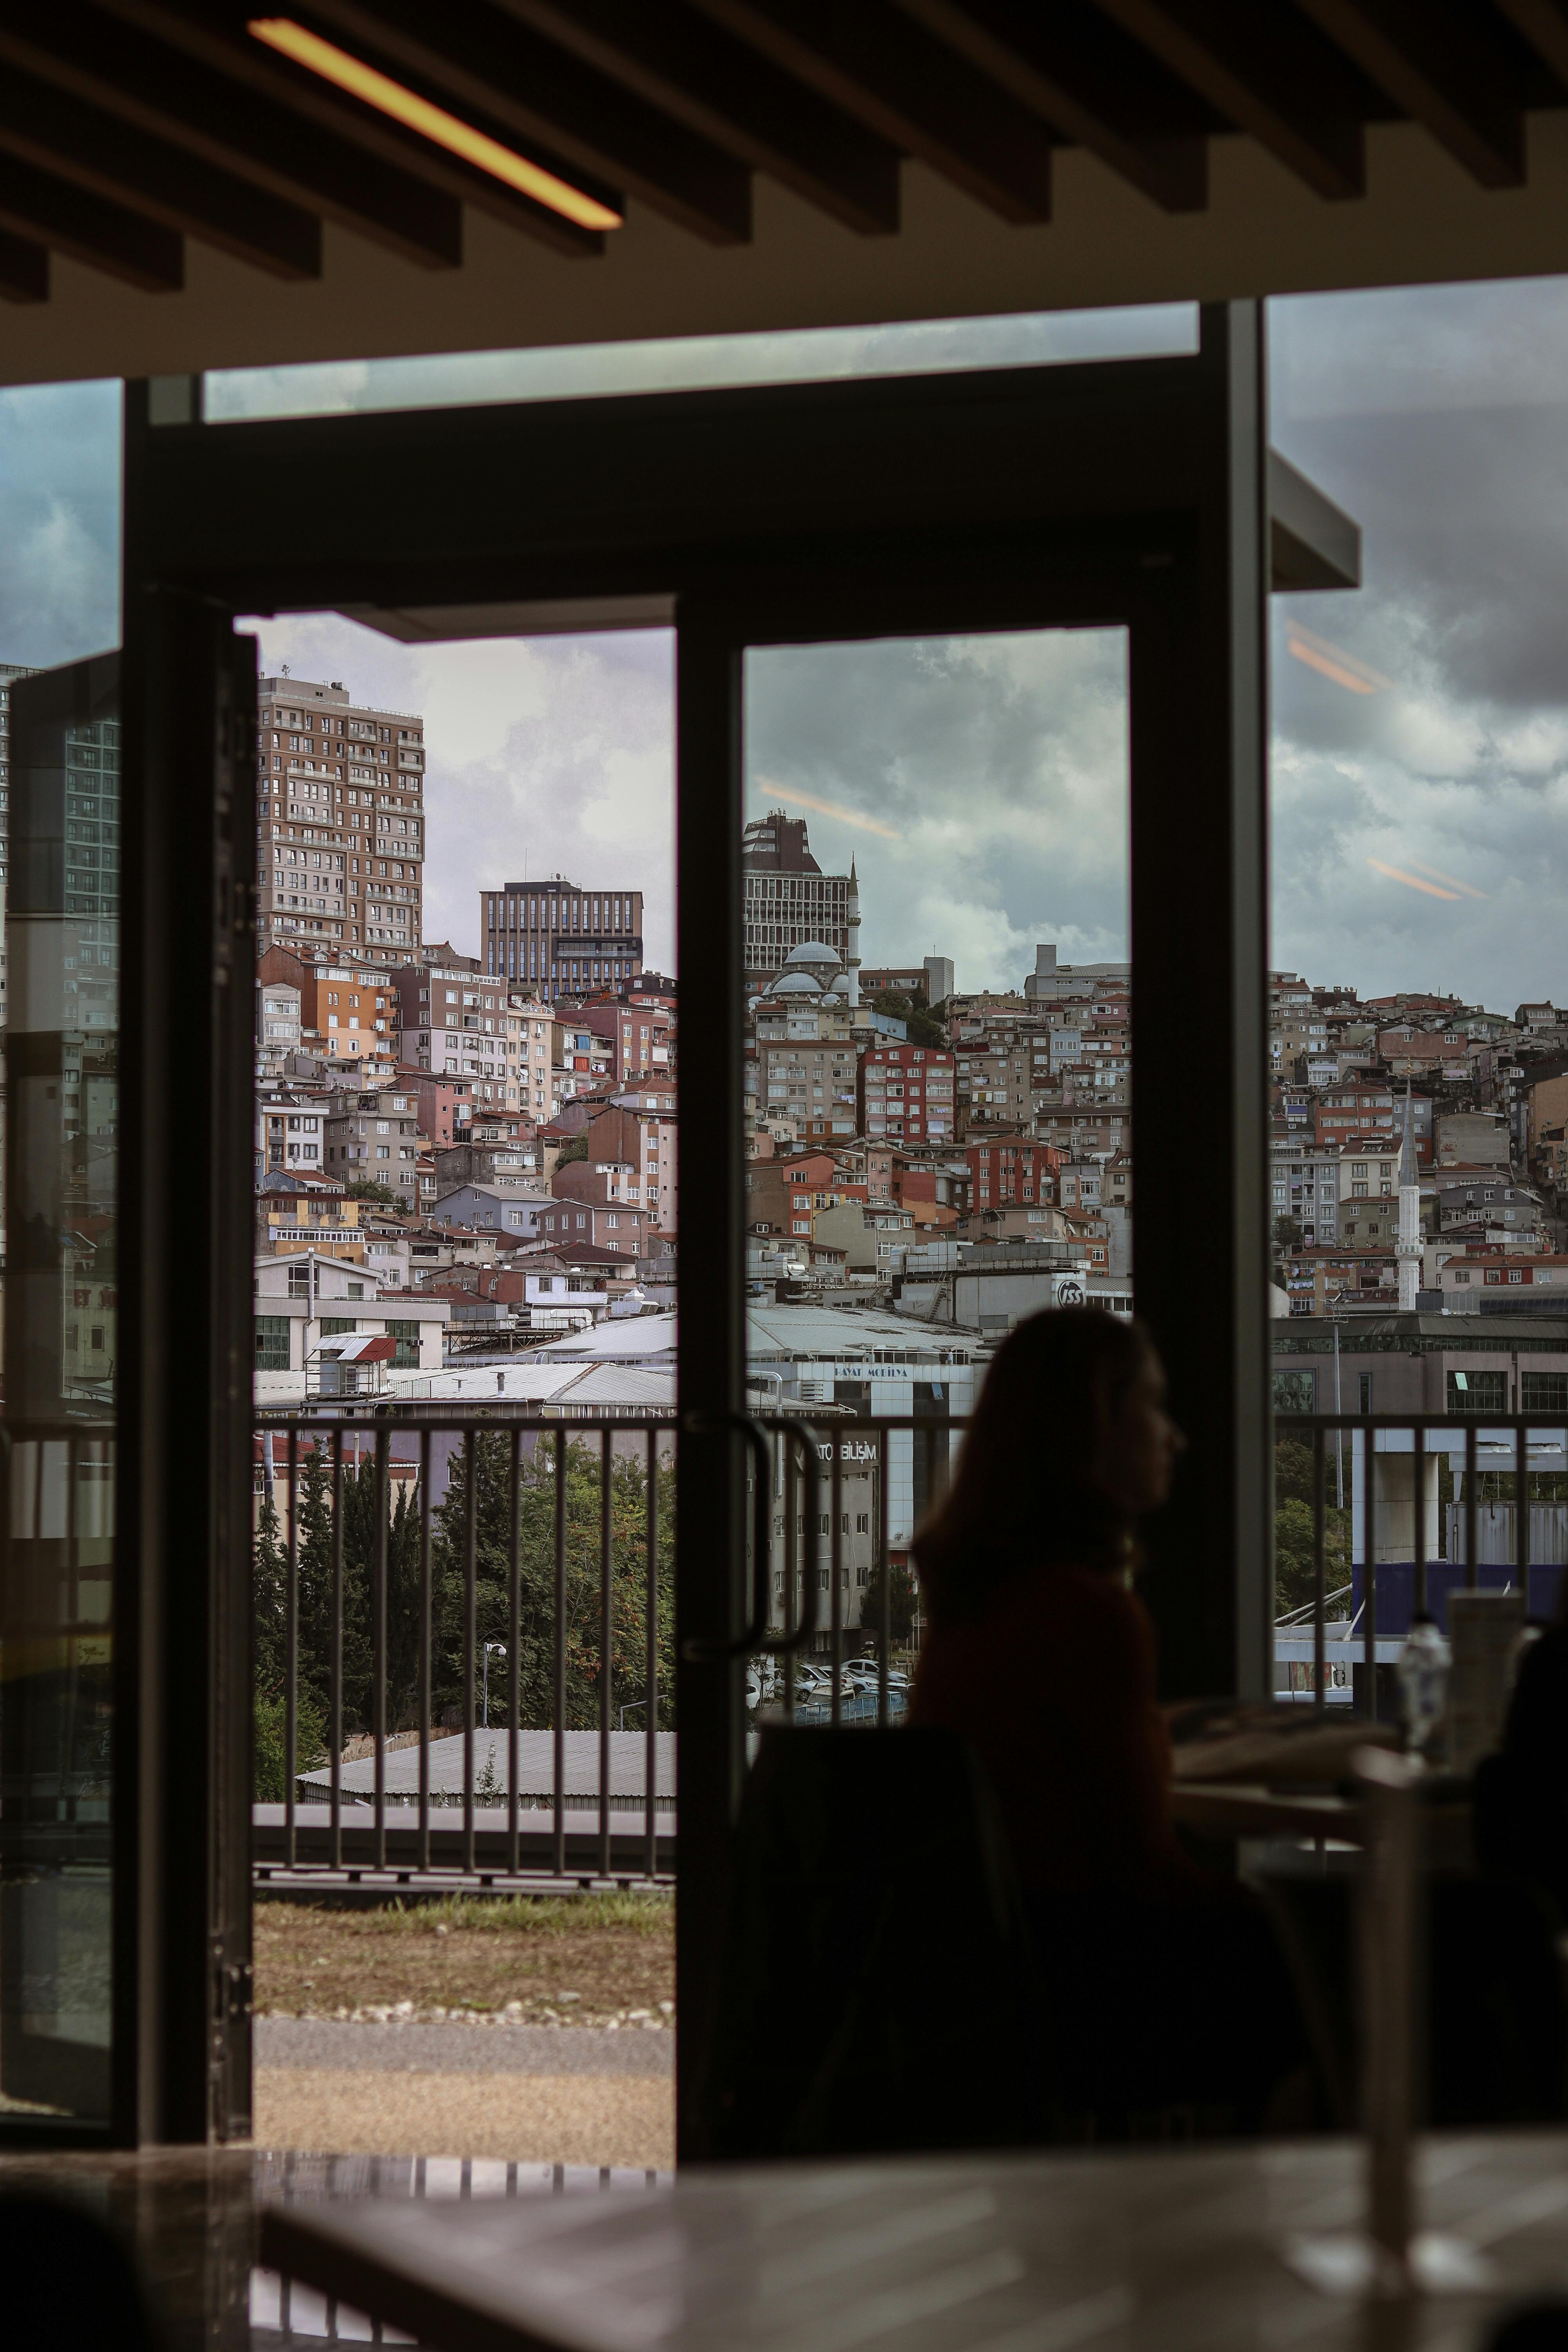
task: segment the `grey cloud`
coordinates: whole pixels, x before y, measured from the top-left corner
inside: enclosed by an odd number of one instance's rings
[[[120,559],[121,391],[118,382],[0,391],[0,659],[43,668],[111,647],[119,641]]]

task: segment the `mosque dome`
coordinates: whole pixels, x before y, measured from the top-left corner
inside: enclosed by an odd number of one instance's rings
[[[787,972],[774,986],[771,992],[775,996],[816,996],[821,992],[818,982],[810,972],[804,971]]]
[[[785,959],[785,969],[793,968],[826,966],[835,972],[840,969],[840,958],[831,947],[822,942],[805,942],[793,949]]]

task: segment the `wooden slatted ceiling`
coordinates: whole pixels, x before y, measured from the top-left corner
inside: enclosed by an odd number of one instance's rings
[[[1568,106],[1568,0],[269,0],[294,23],[616,212],[642,205],[710,245],[749,241],[754,174],[771,176],[858,236],[898,233],[900,162],[914,157],[1008,223],[1048,220],[1054,152],[1083,146],[1152,204],[1173,213],[1205,206],[1209,142],[1225,135],[1252,138],[1323,200],[1352,200],[1364,191],[1364,126],[1401,119],[1419,125],[1482,189],[1523,183],[1527,110]],[[426,270],[461,267],[463,205],[472,205],[566,257],[593,258],[615,232],[585,227],[254,37],[233,0],[0,0],[0,299],[45,301],[53,251],[153,293],[183,285],[184,240],[194,237],[279,278],[320,277],[323,222],[347,228]]]

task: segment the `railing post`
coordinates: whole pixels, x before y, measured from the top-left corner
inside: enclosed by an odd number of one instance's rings
[[[464,1608],[463,1660],[463,1868],[471,1873],[475,1866],[474,1779],[475,1775],[475,1688],[477,1645],[477,1547],[478,1457],[480,1432],[471,1424],[465,1433]]]
[[[335,1871],[342,1867],[342,1754],[343,1729],[343,1432],[341,1423],[333,1430],[331,1570],[332,1582],[331,1691],[330,1838],[331,1865]]]
[[[554,1873],[560,1877],[565,1874],[564,1781],[564,1740],[567,1682],[566,1675],[567,1603],[566,1552],[568,1460],[566,1430],[560,1424],[554,1437],[554,1667],[552,1769]]]
[[[1313,1430],[1313,1598],[1314,1711],[1325,1715],[1328,1706],[1326,1643],[1325,1509],[1326,1452],[1322,1427]]]
[[[421,1431],[420,1475],[420,1550],[418,1659],[419,1693],[418,1840],[419,1868],[425,1873],[430,1869],[430,1790],[429,1776],[433,1694],[431,1517],[432,1512],[432,1447],[429,1425]]]
[[[388,1521],[390,1509],[390,1432],[384,1423],[377,1429],[374,1468],[376,1517],[373,1555],[373,1712],[374,1821],[373,1835],[375,1868],[384,1870],[386,1858],[385,1810],[387,1613]]]
[[[611,1876],[611,1794],[613,1773],[613,1543],[612,1438],[608,1425],[601,1431],[600,1459],[600,1602],[601,1697],[599,1752],[599,1871],[603,1879]]]
[[[1375,1429],[1369,1421],[1363,1428],[1363,1657],[1367,1685],[1365,1711],[1369,1721],[1377,1719],[1376,1604],[1374,1524]]]
[[[521,1427],[514,1424],[510,1452],[510,1540],[509,1568],[508,1664],[508,1841],[509,1868],[514,1875],[520,1871],[520,1734],[521,1611]]]
[[[286,1577],[285,1677],[285,1863],[290,1871],[298,1866],[297,1802],[298,1746],[299,1596],[299,1540],[298,1514],[299,1424],[289,1423],[287,1479],[289,1519]]]
[[[651,1881],[657,1874],[658,1721],[658,1452],[657,1424],[649,1428],[647,1438],[645,1677],[645,1873]]]

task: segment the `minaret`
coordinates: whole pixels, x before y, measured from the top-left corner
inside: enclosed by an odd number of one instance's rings
[[[1414,1138],[1411,1088],[1407,1083],[1404,1137],[1399,1165],[1398,1230],[1395,1251],[1397,1264],[1400,1311],[1415,1312],[1421,1282],[1422,1252],[1419,1180]]]
[[[847,900],[847,945],[846,958],[846,969],[848,980],[847,1003],[852,1010],[859,1005],[858,977],[860,964],[859,932],[861,919],[855,861],[853,856]]]

